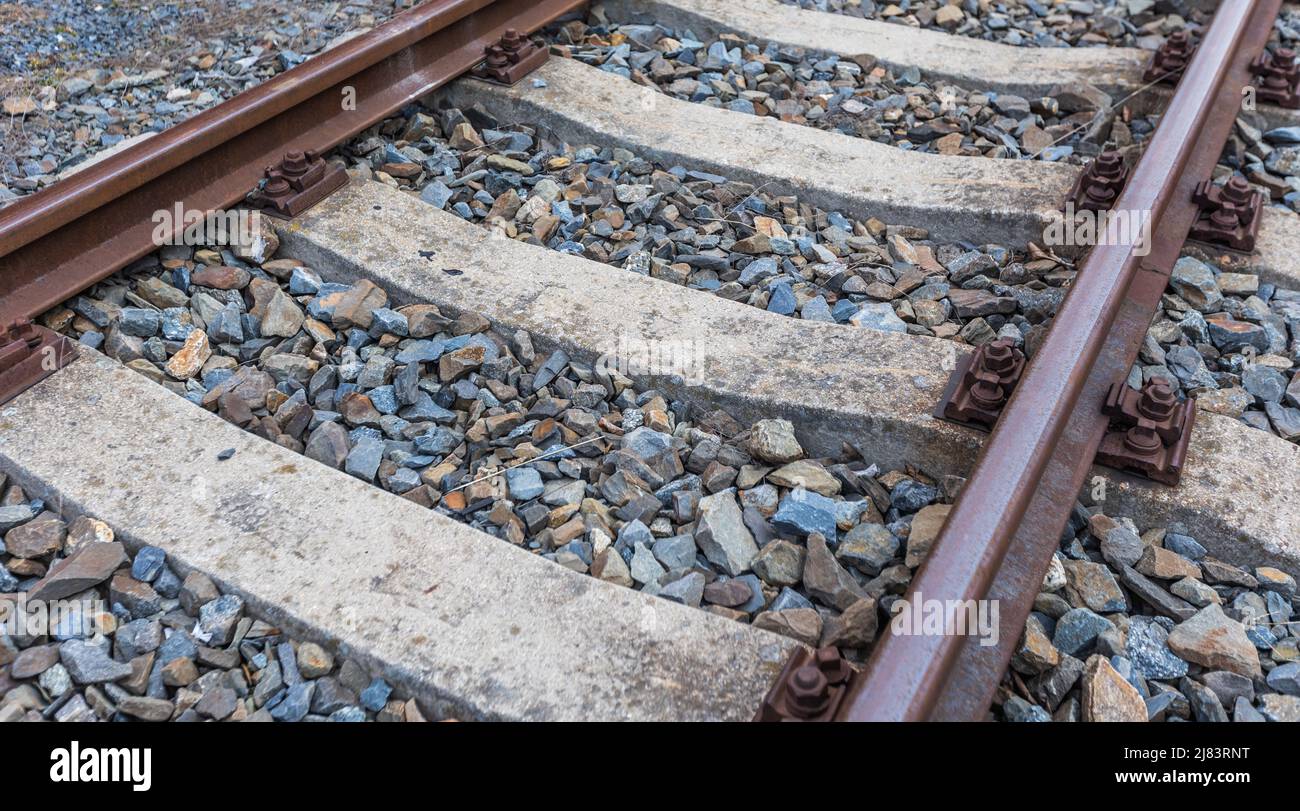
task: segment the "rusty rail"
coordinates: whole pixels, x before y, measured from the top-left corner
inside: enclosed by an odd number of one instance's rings
[[[848,684],[834,717],[843,720],[982,720],[1011,656],[1063,528],[1108,425],[1101,409],[1112,384],[1126,379],[1176,259],[1199,211],[1193,197],[1197,184],[1210,176],[1233,126],[1243,87],[1250,84],[1252,60],[1263,51],[1282,0],[1223,0],[1145,152],[1113,209],[1149,212],[1155,227],[1151,253],[1143,258],[1133,245],[1097,246],[1086,259],[1045,340],[1022,377],[908,594],[943,600],[1000,600],[1000,637],[998,645],[982,647],[974,637],[882,634],[865,671]]]
[[[206,214],[236,204],[258,183],[267,167],[277,164],[288,152],[324,152],[482,62],[487,48],[511,28],[528,34],[581,4],[585,0],[430,0],[343,44],[43,190],[0,210],[0,327],[21,318],[31,318],[155,249],[153,212],[177,205]],[[356,105],[344,105],[346,87]]]

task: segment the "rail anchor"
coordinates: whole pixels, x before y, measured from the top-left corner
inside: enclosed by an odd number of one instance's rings
[[[1153,55],[1151,60],[1143,75],[1144,82],[1154,82],[1170,85],[1177,85],[1197,48],[1186,31],[1180,30],[1172,33]]]
[[[347,183],[348,175],[342,167],[327,163],[312,150],[287,152],[279,164],[265,169],[265,182],[248,196],[248,201],[266,214],[284,219],[296,217]]]
[[[762,702],[754,720],[762,722],[791,721],[821,722],[833,719],[849,686],[859,675],[832,645],[811,653],[803,648],[797,649],[787,662]]]
[[[1010,339],[1002,338],[986,344],[960,360],[934,413],[936,417],[988,431],[995,423],[1020,378],[1026,364],[1025,356]]]
[[[507,29],[498,42],[487,47],[485,61],[473,71],[473,76],[498,84],[513,85],[538,68],[547,61],[549,53],[546,48],[538,46],[514,29]]]
[[[1193,194],[1193,199],[1201,209],[1198,219],[1189,233],[1189,238],[1249,253],[1254,251],[1261,220],[1261,210],[1264,203],[1263,194],[1252,189],[1247,181],[1239,176],[1234,176],[1221,187],[1208,180],[1197,185]]]
[[[1273,52],[1264,51],[1251,63],[1251,72],[1255,77],[1258,99],[1292,109],[1300,109],[1300,65],[1297,61],[1295,51],[1288,48],[1279,48]]]
[[[1095,457],[1098,464],[1139,474],[1156,481],[1173,486],[1179,483],[1195,417],[1195,398],[1189,398],[1180,402],[1167,381],[1160,378],[1153,378],[1138,392],[1122,382],[1111,385],[1102,412],[1111,418],[1110,426]]]
[[[1103,153],[1088,164],[1076,180],[1068,198],[1073,201],[1076,210],[1098,212],[1109,210],[1126,184],[1130,172],[1120,152],[1111,150]]]
[[[7,402],[50,375],[68,365],[77,355],[75,345],[66,337],[44,327],[35,325],[26,319],[19,319],[0,330],[0,404]]]

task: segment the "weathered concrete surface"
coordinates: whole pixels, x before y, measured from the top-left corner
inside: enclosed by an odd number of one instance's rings
[[[195,568],[242,596],[258,615],[304,638],[337,646],[409,690],[428,710],[464,718],[540,720],[749,719],[793,642],[739,623],[583,576],[241,430],[99,354],[84,349],[82,358],[0,409],[0,467],[28,490],[73,515],[90,514],[108,522],[133,549],[147,543],[162,547],[182,575]],[[216,454],[235,447],[234,459],[218,463]]]
[[[465,107],[478,104],[500,120],[544,126],[570,143],[622,146],[649,160],[715,173],[761,186],[770,193],[798,195],[801,200],[863,220],[873,215],[888,223],[927,228],[934,239],[1023,246],[1032,241],[1042,245],[1050,214],[1063,205],[1079,168],[1047,162],[945,156],[913,152],[842,134],[677,100],[574,60],[552,59],[536,74],[547,82],[541,89],[526,81],[507,88],[472,79],[459,80],[439,91],[434,101]],[[1256,255],[1226,260],[1280,286],[1300,288],[1300,218],[1289,212],[1267,209]],[[704,133],[726,132],[726,138],[699,137]],[[1072,248],[1056,248],[1063,256],[1078,253]]]
[[[1143,90],[1142,76],[1151,53],[1136,48],[1027,48],[980,40],[929,29],[801,9],[772,0],[604,0],[608,18],[616,22],[656,23],[679,30],[688,29],[704,39],[731,32],[757,43],[769,42],[848,57],[866,55],[893,69],[917,66],[929,81],[946,80],[971,90],[1009,92],[1030,97],[1046,95],[1058,83],[1087,82],[1111,94],[1117,102],[1135,93],[1128,103],[1141,113],[1164,108],[1173,92],[1161,86]],[[1257,109],[1274,126],[1289,126],[1300,122],[1300,112],[1262,104]]]
[[[972,432],[931,419],[924,403],[943,387],[963,348],[954,342],[795,320],[616,268],[507,239],[378,182],[355,182],[288,224],[277,221],[283,254],[301,260],[330,280],[373,279],[399,303],[429,300],[450,313],[477,312],[506,329],[528,329],[539,349],[563,348],[574,358],[588,362],[618,349],[620,335],[630,345],[669,340],[694,342],[705,353],[703,381],[694,385],[646,375],[631,377],[675,392],[698,404],[726,408],[740,421],[782,416],[801,426],[804,446],[820,453],[838,452],[846,438],[869,445],[881,465],[913,462],[936,467],[952,452],[971,462],[979,441]]]
[[[280,226],[283,254],[305,261],[329,280],[372,279],[399,302],[430,301],[452,314],[476,311],[504,330],[527,329],[545,351],[558,346],[586,362],[614,349],[620,336],[632,344],[664,340],[693,341],[707,353],[703,383],[689,384],[663,376],[632,375],[641,385],[653,385],[702,408],[723,407],[741,421],[769,417],[790,418],[804,447],[816,454],[835,454],[847,440],[884,467],[911,462],[932,474],[967,474],[983,435],[933,419],[930,414],[961,348],[952,342],[793,319],[576,257],[505,239],[382,184],[355,182],[296,221]],[[1146,484],[1126,484],[1111,473],[1109,513],[1127,514],[1145,528],[1179,521],[1210,549],[1244,563],[1270,563],[1300,572],[1300,448],[1227,418],[1200,414],[1183,483],[1177,492]]]
[[[1150,54],[1132,48],[1022,48],[898,24],[802,9],[773,0],[605,0],[608,18],[618,22],[656,22],[675,29],[689,29],[704,39],[731,32],[758,43],[768,42],[846,56],[867,55],[892,68],[916,67],[929,77],[957,83],[974,90],[998,90],[1032,96],[1044,95],[1055,83],[1083,80],[1108,92],[1130,91],[1141,85],[1140,78]]]
[[[1040,239],[1050,212],[1059,207],[1073,181],[1077,168],[1025,161],[1005,161],[915,153],[867,140],[765,117],[752,116],[678,100],[574,60],[552,59],[536,73],[548,86],[537,88],[530,81],[506,88],[471,79],[458,81],[440,91],[439,101],[466,107],[478,103],[502,121],[544,125],[569,142],[624,146],[644,158],[761,185],[770,193],[798,195],[801,200],[863,219],[874,216],[887,223],[928,228],[937,239],[1019,243]]]

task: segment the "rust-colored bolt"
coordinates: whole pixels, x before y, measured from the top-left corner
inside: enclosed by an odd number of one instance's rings
[[[809,718],[823,713],[829,704],[829,683],[825,675],[814,664],[807,664],[797,669],[790,680],[788,692],[790,710],[799,717]]]
[[[838,684],[847,680],[850,674],[850,667],[834,646],[826,646],[817,650],[814,655],[815,665],[831,684]]]
[[[1158,433],[1152,429],[1139,426],[1135,426],[1128,429],[1125,434],[1124,445],[1135,454],[1142,455],[1150,455],[1160,450],[1164,446]]]
[[[277,174],[269,179],[266,184],[263,191],[268,196],[277,196],[289,194],[292,189],[287,179]]]
[[[1167,381],[1160,378],[1155,378],[1146,385],[1142,390],[1137,409],[1147,418],[1157,422],[1161,422],[1167,419],[1173,412],[1177,403],[1177,399]]]
[[[1000,375],[1015,367],[1016,362],[1014,346],[1011,340],[1003,338],[993,341],[985,349],[981,356],[981,367],[985,370]]]
[[[286,153],[280,168],[283,173],[296,176],[304,174],[310,167],[309,161],[307,155],[300,151],[293,150]]]
[[[528,44],[528,40],[515,29],[507,29],[504,33],[500,41],[500,45],[507,53],[512,55],[516,53]]]
[[[1221,195],[1224,200],[1235,205],[1244,206],[1248,204],[1251,196],[1251,190],[1248,182],[1242,176],[1234,175],[1222,188]]]
[[[1123,157],[1118,151],[1112,150],[1101,153],[1090,165],[1090,169],[1096,176],[1108,179],[1117,179],[1123,172]]]
[[[510,57],[500,45],[492,45],[487,48],[486,63],[489,68],[493,68],[500,69],[508,67],[511,63]]]

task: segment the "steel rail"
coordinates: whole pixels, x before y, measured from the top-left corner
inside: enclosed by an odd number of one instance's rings
[[[958,635],[902,635],[884,631],[861,677],[850,684],[835,716],[840,720],[979,720],[984,718],[1020,635],[1054,550],[1108,424],[1100,409],[1110,384],[1126,378],[1182,245],[1198,213],[1191,194],[1197,182],[1209,177],[1231,132],[1243,87],[1250,84],[1249,63],[1264,48],[1282,0],[1224,0],[1114,210],[1148,212],[1155,226],[1151,253],[1143,258],[1135,245],[1097,245],[1085,260],[1050,329],[988,439],[973,472],[909,590],[908,599],[966,600],[999,599],[999,642],[983,647],[975,637]]]
[[[45,189],[0,210],[0,326],[17,318],[31,318],[155,249],[153,213],[180,205],[207,214],[238,203],[261,179],[264,170],[292,150],[325,152],[481,62],[486,48],[510,27],[527,34],[582,4],[584,0],[433,0],[399,14],[378,27]],[[344,105],[346,87],[356,105]]]

